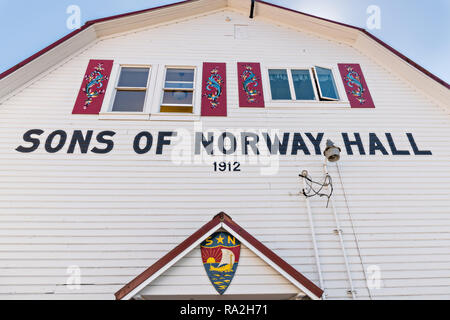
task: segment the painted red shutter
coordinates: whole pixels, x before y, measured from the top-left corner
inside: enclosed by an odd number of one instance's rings
[[[113,60],[90,60],[73,110],[72,114],[99,114],[101,109],[104,98],[104,95],[107,88],[113,64]]]
[[[260,63],[244,63],[238,62],[238,81],[239,99],[239,103],[240,107],[256,107],[263,108],[265,107],[261,74]]]
[[[343,81],[346,93],[349,100],[352,108],[375,108],[370,92],[359,64],[338,64],[339,69],[341,77]]]
[[[203,63],[203,70],[202,93],[201,116],[227,116],[227,103],[226,80],[226,63]]]

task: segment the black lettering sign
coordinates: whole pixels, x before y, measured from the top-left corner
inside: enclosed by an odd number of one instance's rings
[[[32,146],[28,147],[26,147],[20,146],[16,148],[16,151],[23,153],[29,153],[33,152],[38,149],[38,148],[40,144],[40,140],[31,136],[35,135],[39,135],[38,136],[42,135],[45,131],[38,129],[33,129],[28,131],[23,135],[23,139],[25,143],[26,142],[32,143]]]
[[[158,155],[162,155],[163,153],[163,148],[166,144],[168,147],[171,143],[171,141],[170,140],[166,140],[167,137],[172,137],[172,136],[176,137],[178,133],[174,132],[159,132],[158,139],[157,150],[156,154]]]
[[[96,138],[97,142],[101,144],[105,144],[107,146],[103,149],[96,147],[95,146],[92,150],[93,153],[100,154],[106,154],[112,151],[114,147],[114,143],[112,139],[105,139],[105,137],[109,137],[112,138],[116,133],[112,131],[103,131],[98,134]]]
[[[56,153],[61,150],[64,146],[67,139],[67,133],[62,130],[58,130],[53,132],[47,137],[46,141],[45,148],[48,153]],[[53,147],[53,143],[56,137],[57,140],[59,136],[59,141],[55,147]]]
[[[136,136],[134,140],[133,147],[134,151],[138,154],[144,154],[148,153],[151,149],[153,142],[153,137],[151,133],[146,131],[140,133]],[[140,144],[143,138],[145,138],[145,146],[141,149]]]
[[[236,138],[233,134],[228,132],[224,132],[219,138],[218,141],[219,151],[220,149],[222,153],[225,154],[229,155],[234,153],[236,150]],[[225,139],[227,138],[230,140],[231,144],[230,148],[227,151],[225,148]]]
[[[262,133],[263,137],[265,138],[268,149],[272,156],[277,154],[286,155],[289,142],[290,134],[291,133],[284,133],[283,136],[283,140],[281,143],[276,133],[274,136],[274,140],[273,144],[271,138],[268,133]]]
[[[23,134],[23,143],[14,150],[21,153],[31,153],[39,149],[41,142],[45,140],[44,148],[46,152],[52,154],[61,151],[69,140],[67,154],[73,154],[78,150],[83,154],[90,152],[97,154],[106,154],[111,152],[114,147],[113,137],[117,134],[113,131],[102,131],[95,135],[96,145],[91,147],[93,138],[95,134],[94,130],[74,130],[70,137],[64,130],[56,130],[50,133],[47,137],[43,136],[45,130],[37,129],[31,129]],[[266,144],[271,155],[287,155],[289,146],[291,146],[290,155],[296,155],[301,151],[305,155],[312,155],[301,133],[296,132],[292,135],[288,132],[282,133],[282,141],[280,141],[280,134],[270,134],[266,131],[260,134],[244,131],[238,136],[242,149],[242,155],[254,154],[260,155],[261,142]],[[386,138],[392,155],[409,155],[432,156],[432,151],[419,148],[412,133],[406,133],[412,151],[397,149],[392,133],[385,133]],[[201,154],[202,146],[208,155],[214,155],[214,143],[216,138],[213,132],[208,132],[207,138],[203,132],[195,132],[195,155]],[[136,154],[146,154],[152,150],[154,139],[152,133],[144,131],[134,136],[133,147]],[[355,145],[360,155],[366,155],[365,147],[361,137],[360,133],[353,133],[353,137],[349,137],[349,133],[342,133],[342,142],[345,146],[348,155],[353,155],[356,150]],[[223,132],[217,139],[218,149],[225,155],[233,155],[237,149],[237,139],[235,135],[229,132]],[[390,154],[385,146],[376,133],[368,133],[368,148],[370,156],[380,154],[386,156]],[[179,133],[170,131],[158,132],[156,147],[156,154],[161,155],[165,152],[165,148],[172,144],[171,137],[176,137]],[[315,155],[321,155],[325,133],[317,133],[317,135],[307,132],[305,135],[314,148]],[[264,138],[265,142],[261,141],[261,136]],[[339,146],[339,141],[335,141]]]
[[[351,141],[348,136],[348,133],[342,133],[343,140],[345,145],[346,149],[348,155],[353,155],[352,145],[354,145],[358,146],[359,151],[360,155],[366,155],[363,144],[361,140],[360,135],[359,133],[354,133],[355,139],[356,140]]]

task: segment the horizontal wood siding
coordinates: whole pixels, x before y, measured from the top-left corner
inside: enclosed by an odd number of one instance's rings
[[[416,89],[352,47],[303,32],[275,25],[257,18],[251,21],[244,15],[228,10],[205,15],[186,21],[102,39],[83,51],[74,53],[72,58],[0,105],[0,299],[114,299],[114,293],[194,232],[216,214],[224,211],[246,230],[315,283],[319,284],[305,201],[301,194],[302,184],[298,174],[306,168],[314,178],[322,178],[322,156],[279,156],[277,175],[262,175],[260,166],[240,158],[242,171],[238,173],[213,173],[214,157],[201,164],[180,163],[171,153],[138,155],[132,149],[133,138],[140,130],[192,132],[211,129],[245,131],[278,129],[282,132],[323,132],[343,149],[338,173],[335,165],[329,165],[335,188],[334,198],[342,229],[354,285],[359,299],[428,298],[450,298],[450,113],[435,105]],[[99,120],[97,116],[78,116],[71,113],[88,61],[94,57],[133,62],[138,60],[153,64],[174,64],[210,61],[227,62],[228,118],[203,118],[201,124],[187,121],[139,121]],[[322,103],[289,107],[283,104],[272,104],[263,109],[238,108],[237,61],[262,62],[262,67],[291,64],[335,66],[339,63],[360,63],[377,109],[355,110],[344,104]],[[347,292],[350,288],[332,210],[326,207],[326,198],[311,198],[311,205],[327,297],[334,299],[349,299]],[[82,154],[67,155],[67,145],[60,153],[46,154],[42,146],[32,154],[21,154],[15,151],[26,131],[34,128],[45,130],[44,137],[54,130],[116,131],[114,151],[108,155]],[[368,134],[374,131],[388,148],[384,132],[391,132],[399,149],[410,148],[405,133],[412,132],[419,146],[433,152],[433,156],[347,156],[342,141],[341,132],[360,132],[364,145],[368,147]],[[285,293],[290,285],[263,266],[258,258],[244,250],[241,265],[230,290],[239,290],[238,277],[252,278],[240,291],[257,292],[266,279],[280,279],[279,293]],[[182,268],[177,265],[158,281],[176,283],[170,276],[186,279],[191,287],[202,284],[201,292],[214,290],[201,269],[198,252],[184,258]],[[369,290],[366,284],[366,268],[372,265],[381,267],[382,288]],[[71,290],[66,286],[68,266],[78,266],[81,270],[81,290]],[[248,39],[238,40],[234,38],[234,24],[249,24]],[[170,287],[161,286],[159,294],[167,293]],[[159,99],[159,95],[150,91],[150,99]],[[179,146],[190,144],[185,139]]]

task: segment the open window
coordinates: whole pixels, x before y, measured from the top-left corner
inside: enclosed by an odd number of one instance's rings
[[[332,69],[316,66],[313,69],[318,90],[321,100],[330,101],[339,101],[339,96]]]
[[[269,68],[268,71],[271,96],[272,101],[286,102],[303,101],[317,102],[320,101],[340,101],[339,90],[334,77],[333,69],[319,66],[315,66],[310,68]]]
[[[196,69],[193,67],[166,67],[165,71],[163,91],[162,100],[160,108],[160,113],[184,113],[193,114],[195,83],[195,77]]]
[[[114,112],[143,112],[147,97],[148,85],[150,73],[150,67],[136,67],[122,66],[120,69],[120,74],[119,79],[115,88],[115,93],[114,100],[111,111]]]

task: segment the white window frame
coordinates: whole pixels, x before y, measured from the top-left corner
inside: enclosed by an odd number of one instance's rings
[[[100,115],[100,119],[138,120],[148,120],[151,106],[150,106],[154,92],[151,90],[154,86],[155,71],[155,66],[147,63],[141,63],[137,62],[133,63],[122,63],[118,62],[114,64],[110,77],[110,79],[114,79],[114,86],[109,85],[105,95],[105,101],[108,103],[104,103]],[[146,93],[144,102],[143,111],[139,112],[112,111],[118,89],[126,88],[127,89],[139,91],[144,91],[142,87],[136,88],[132,88],[120,87],[118,86],[120,78],[121,72],[123,68],[149,68],[149,73],[147,81],[147,85],[145,88]]]
[[[294,101],[301,102],[313,102],[318,101],[318,93],[316,87],[314,83],[314,80],[311,68],[289,68],[288,76],[289,78],[291,90],[291,96],[295,97],[296,98],[292,100]],[[310,75],[311,83],[314,93],[314,95],[315,99],[309,100],[297,100],[292,74],[292,70],[306,70],[308,71]]]
[[[263,82],[264,96],[267,108],[282,108],[286,107],[289,108],[317,108],[317,104],[319,104],[323,107],[329,106],[333,108],[339,107],[350,108],[349,104],[342,81],[338,81],[337,75],[340,74],[336,64],[336,66],[327,65],[327,64],[300,65],[293,63],[289,64],[269,64],[265,65],[261,64]],[[328,101],[320,100],[319,92],[315,82],[315,76],[312,71],[312,68],[316,66],[332,70],[333,75],[338,93],[339,97],[339,100],[330,100]],[[286,69],[288,74],[288,79],[291,92],[291,100],[273,100],[271,90],[269,73],[269,69]],[[296,97],[291,70],[309,70],[315,96],[316,100],[294,100]]]
[[[160,110],[162,106],[187,107],[192,107],[193,111],[192,114],[194,114],[195,97],[196,91],[196,86],[197,68],[194,66],[183,66],[177,67],[169,66],[165,66],[164,69],[162,92],[160,99]],[[168,69],[179,69],[194,70],[193,88],[192,89],[188,88],[165,88],[167,73]],[[192,104],[165,104],[163,103],[164,97],[164,93],[167,91],[178,91],[191,91],[193,94],[192,100]],[[173,114],[171,113],[158,111],[163,114]],[[185,114],[190,114],[188,113],[182,113]]]
[[[265,75],[267,78],[268,89],[269,101],[273,103],[291,103],[314,102],[318,102],[318,93],[315,85],[313,81],[314,80],[312,72],[310,67],[306,67],[302,66],[296,67],[288,66],[290,67],[282,66],[276,67],[267,67],[265,71]],[[282,69],[287,71],[288,81],[291,95],[291,99],[273,99],[272,96],[269,71],[274,69]],[[315,99],[311,100],[297,100],[292,74],[292,70],[308,70],[309,72],[314,93]]]
[[[342,97],[342,95],[339,91],[338,85],[335,72],[332,67],[327,67],[322,65],[318,65],[316,64],[310,69],[314,69],[313,75],[315,80],[317,84],[317,88],[319,89],[319,99],[322,99],[326,101],[341,101]],[[317,74],[317,70],[315,69],[318,67],[324,69],[331,70],[332,75],[336,89],[338,97],[338,99],[336,99],[328,97],[324,97],[322,93],[321,88]]]
[[[158,67],[158,71],[156,79],[155,94],[151,108],[150,117],[151,120],[169,120],[192,121],[200,120],[201,106],[202,82],[202,63],[189,61],[184,61],[184,63],[178,62],[167,64],[160,64]],[[193,101],[192,102],[193,112],[189,113],[161,112],[161,108],[163,100],[165,82],[167,70],[168,68],[181,69],[194,69]],[[192,105],[184,105],[188,107]],[[157,97],[158,93],[160,97]]]

